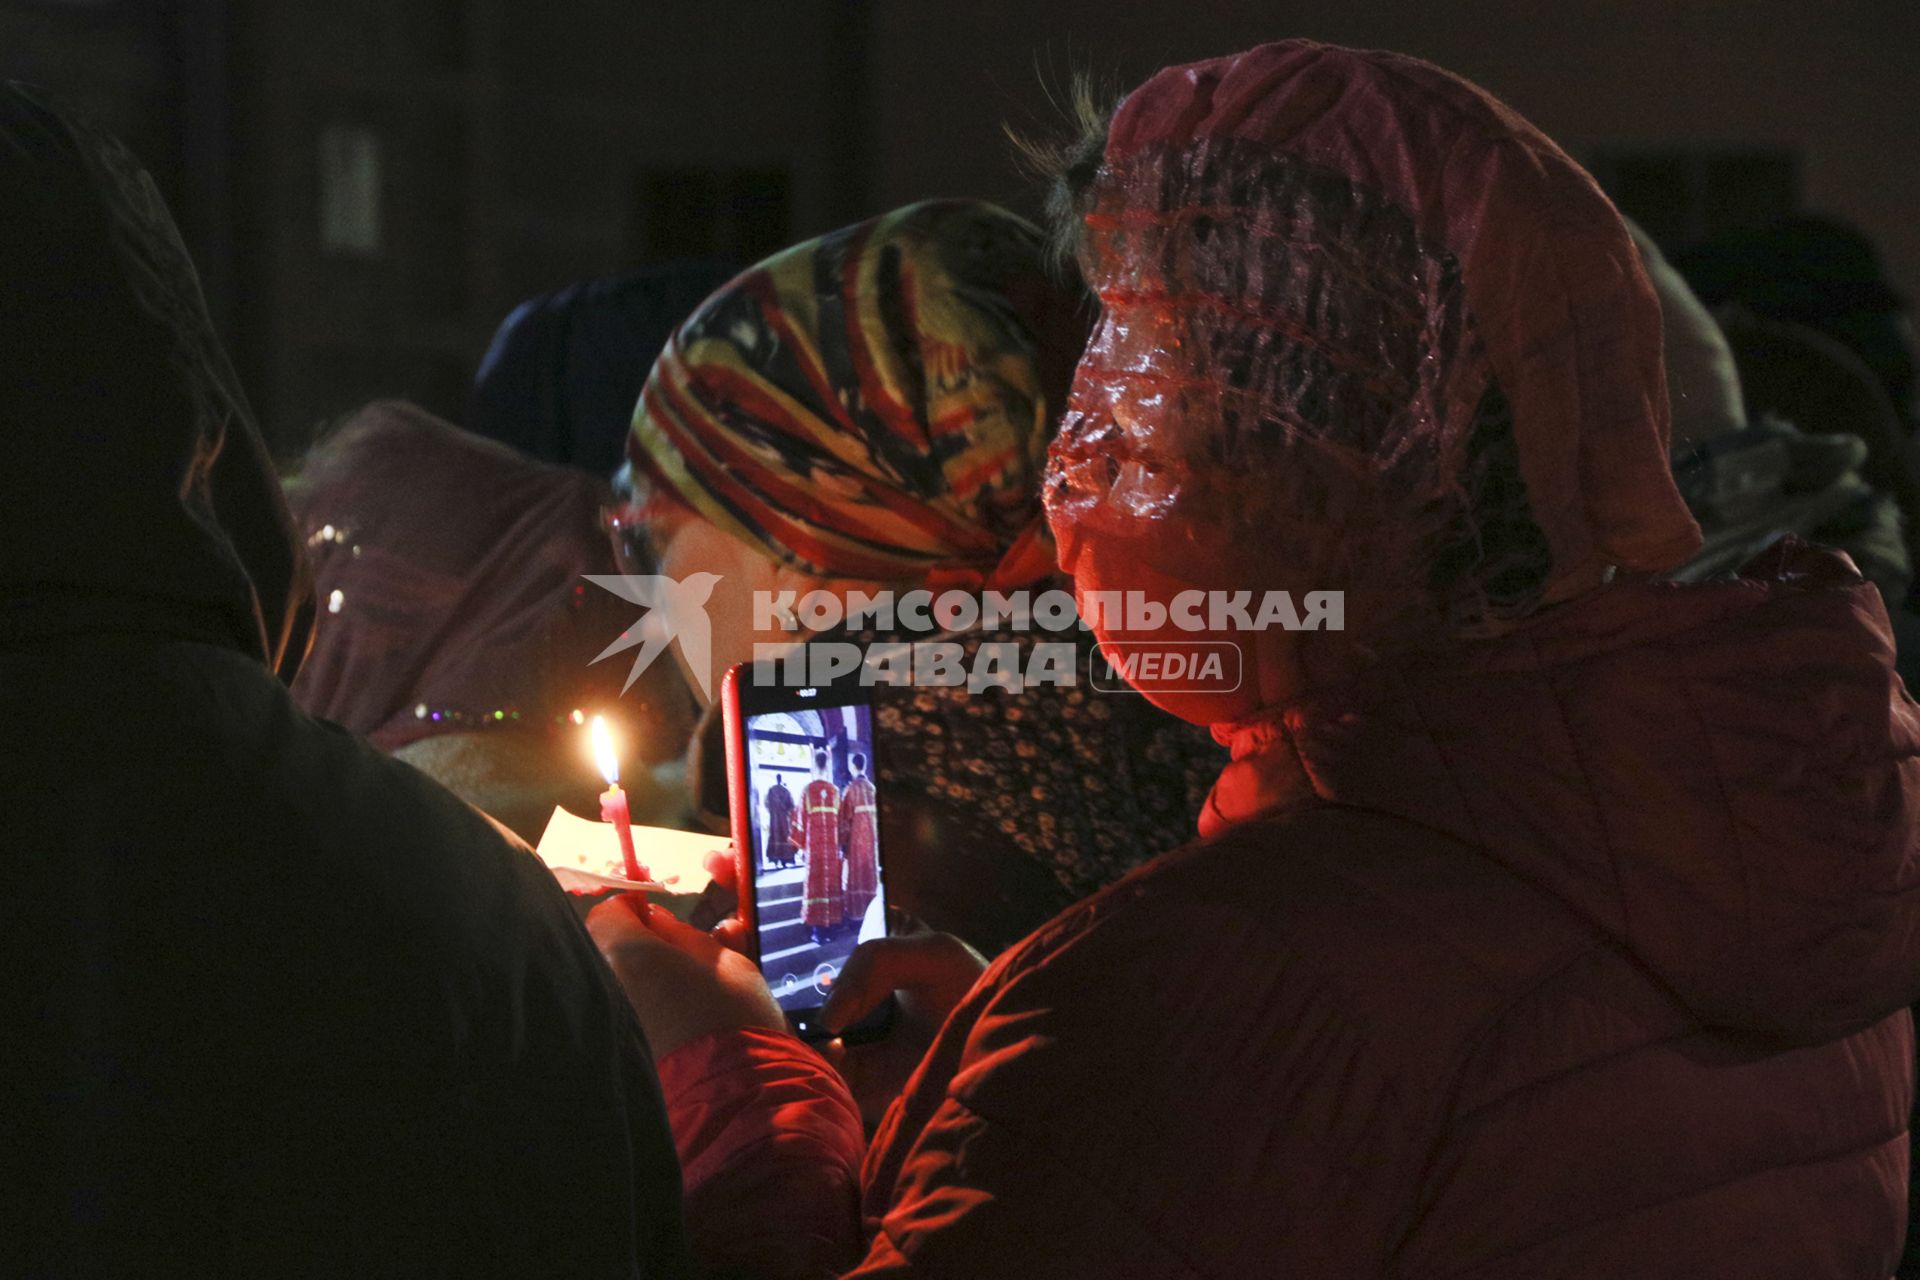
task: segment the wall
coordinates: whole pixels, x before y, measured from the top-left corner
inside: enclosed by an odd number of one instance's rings
[[[646,166],[785,169],[791,176],[791,234],[799,238],[926,195],[973,194],[1029,203],[1000,126],[1049,119],[1038,77],[1088,60],[1130,86],[1155,68],[1293,34],[1417,53],[1468,75],[1504,96],[1577,153],[1590,146],[1763,145],[1798,149],[1807,204],[1856,220],[1883,243],[1902,287],[1920,293],[1920,0],[1208,0],[738,0],[700,5],[653,0],[0,0],[0,75],[34,78],[71,97],[129,138],[168,195],[201,267],[212,305],[277,449],[296,453],[322,421],[376,395],[408,395],[452,416],[487,338],[511,306],[533,293],[632,265],[635,175]],[[345,121],[388,134],[391,249],[366,261],[319,252],[316,214],[318,130]]]
[[[1897,280],[1920,297],[1920,2],[1905,0],[1352,0],[1341,3],[1264,0],[1184,4],[1158,0],[969,0],[890,0],[876,8],[876,197],[885,204],[936,194],[975,192],[1020,199],[1024,193],[999,124],[1047,117],[1035,63],[1059,80],[1078,62],[1117,72],[1128,87],[1158,66],[1228,53],[1271,39],[1305,36],[1358,47],[1387,47],[1431,59],[1494,90],[1577,154],[1587,145],[1758,144],[1800,148],[1806,204],[1854,220],[1882,242]]]
[[[295,452],[329,420],[376,396],[402,395],[457,419],[467,383],[492,331],[514,305],[535,293],[637,265],[632,231],[637,175],[648,166],[771,168],[791,173],[791,236],[812,234],[855,216],[839,183],[844,102],[828,79],[840,56],[832,0],[760,5],[752,40],[740,40],[705,8],[611,0],[534,4],[508,0],[251,0],[234,6],[237,162],[245,210],[241,269],[252,292],[241,300],[240,353],[269,433],[282,453]],[[369,129],[385,141],[387,247],[363,258],[322,251],[316,219],[320,131],[338,125]]]

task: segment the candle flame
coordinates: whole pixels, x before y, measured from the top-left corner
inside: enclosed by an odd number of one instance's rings
[[[603,716],[592,716],[590,732],[593,751],[597,767],[609,786],[617,784],[619,777],[618,758],[608,729]]]

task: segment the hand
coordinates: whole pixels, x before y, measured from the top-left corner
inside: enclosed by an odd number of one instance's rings
[[[754,964],[713,937],[628,894],[605,902],[590,911],[586,924],[634,1008],[656,1060],[700,1037],[720,1031],[752,1026],[784,1033],[790,1028]]]
[[[948,934],[920,931],[871,940],[857,947],[835,982],[822,1013],[823,1025],[837,1033],[860,1021],[893,993],[898,1000],[898,1015],[882,1040],[850,1045],[836,1038],[827,1047],[826,1055],[846,1081],[859,1106],[864,1124],[871,1131],[908,1081],[944,1023],[987,967],[987,961],[963,940]]]
[[[739,885],[739,862],[734,850],[730,848],[707,854],[704,865],[713,882],[738,899]],[[736,912],[719,921],[712,930],[713,937],[725,947],[744,954],[750,950],[749,930],[743,918]]]

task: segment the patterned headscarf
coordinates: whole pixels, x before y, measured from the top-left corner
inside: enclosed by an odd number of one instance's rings
[[[1037,490],[1059,394],[1043,374],[1042,333],[1072,302],[1045,276],[1041,233],[1012,214],[980,202],[942,201],[915,205],[787,249],[732,280],[681,326],[653,368],[638,405],[629,451],[635,465],[707,519],[787,564],[823,577],[1008,588],[1039,580],[1055,570]]]

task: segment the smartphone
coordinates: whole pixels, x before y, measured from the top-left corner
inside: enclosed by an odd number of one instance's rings
[[[740,908],[761,972],[797,1034],[808,1041],[829,1038],[818,1016],[855,946],[887,931],[872,687],[859,685],[800,687],[776,684],[773,665],[739,664],[725,674],[722,691],[731,827],[739,866]],[[848,1041],[871,1038],[885,1029],[892,1014],[891,1000],[843,1034]]]

